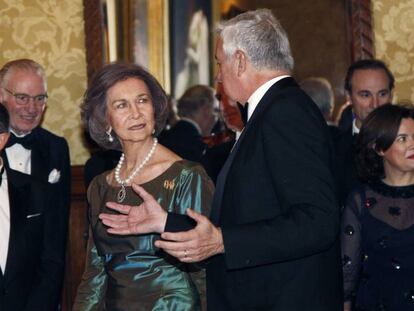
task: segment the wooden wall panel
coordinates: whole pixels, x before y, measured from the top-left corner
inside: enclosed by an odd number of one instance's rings
[[[86,194],[83,175],[84,170],[84,166],[72,166],[72,186],[71,207],[69,221],[68,239],[66,259],[65,275],[62,304],[62,311],[70,311],[72,307],[78,285],[79,285],[84,268],[85,257],[86,253],[87,229],[87,209]]]

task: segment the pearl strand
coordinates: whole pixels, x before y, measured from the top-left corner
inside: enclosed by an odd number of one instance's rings
[[[133,179],[147,163],[150,160],[154,153],[159,140],[155,137],[153,139],[153,144],[150,150],[144,159],[134,170],[129,177],[124,180],[123,181],[120,177],[120,171],[125,159],[125,155],[123,152],[120,159],[115,169],[115,179],[121,186],[121,190],[118,192],[117,199],[120,204],[125,199],[126,195],[126,191],[125,187],[128,183],[129,185]]]

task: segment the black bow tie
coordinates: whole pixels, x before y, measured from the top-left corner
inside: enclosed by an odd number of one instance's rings
[[[30,133],[26,135],[23,137],[18,137],[14,135],[16,134],[10,133],[10,137],[7,143],[6,148],[13,146],[15,144],[19,144],[23,146],[24,148],[28,149],[32,149],[33,141],[33,133]]]
[[[238,107],[240,111],[242,120],[245,125],[247,123],[248,115],[248,103],[246,102],[244,106],[239,103],[237,103]]]

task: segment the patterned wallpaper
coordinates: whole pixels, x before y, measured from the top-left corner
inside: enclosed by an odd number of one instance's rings
[[[86,86],[86,72],[83,19],[83,5],[82,0],[0,0],[0,66],[10,60],[18,58],[30,58],[42,64],[45,68],[48,79],[48,87],[49,99],[43,122],[43,126],[58,135],[63,136],[67,139],[70,147],[72,165],[83,164],[89,156],[88,152],[83,143],[79,112],[79,105]]]
[[[410,101],[414,103],[414,0],[372,0],[373,10],[375,39],[376,53],[376,57],[383,60],[388,64],[396,79],[396,86],[394,96],[394,101]]]

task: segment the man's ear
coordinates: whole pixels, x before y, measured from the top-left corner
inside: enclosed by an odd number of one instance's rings
[[[6,144],[9,138],[10,134],[11,133],[6,132],[5,133],[1,133],[0,136],[0,151],[4,149],[4,147]]]
[[[352,103],[351,100],[351,94],[348,92],[350,91],[346,91],[345,93],[346,101],[350,103]]]
[[[243,51],[237,50],[235,54],[237,70],[237,75],[240,76],[246,69],[246,60],[247,62],[246,56]]]

